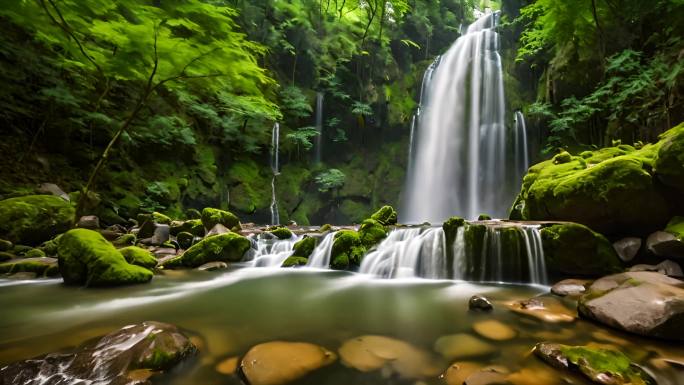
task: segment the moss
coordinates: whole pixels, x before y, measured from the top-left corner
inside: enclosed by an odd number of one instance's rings
[[[43,251],[37,248],[36,248],[29,250],[24,256],[27,258],[43,258],[47,257],[46,253]]]
[[[200,219],[201,217],[201,213],[197,210],[192,208],[185,210],[185,217],[188,219]]]
[[[365,248],[369,249],[379,243],[388,236],[384,226],[376,220],[372,219],[367,219],[362,222],[358,232],[361,242]]]
[[[350,268],[351,264],[350,263],[350,259],[348,254],[341,254],[332,258],[330,267],[333,269],[338,270],[345,270],[349,268]]]
[[[270,193],[271,175],[270,170],[259,166],[255,161],[238,161],[231,166],[227,173],[229,178],[230,190],[230,206],[231,210],[235,209],[237,213],[248,214],[252,214],[260,208],[268,208],[270,203],[271,196]],[[231,229],[232,226],[225,226]]]
[[[371,220],[372,219],[380,223],[381,225],[386,226],[397,225],[397,212],[393,207],[389,206],[383,206],[371,216]]]
[[[204,225],[201,220],[197,219],[192,219],[182,222],[173,222],[170,228],[170,234],[175,236],[181,232],[185,232],[195,235],[193,236],[203,237],[205,234],[205,230]]]
[[[171,224],[171,218],[165,215],[158,212],[153,212],[152,215],[153,219],[156,223],[163,224]]]
[[[2,262],[10,260],[17,258],[17,256],[11,253],[3,251],[1,251],[0,254],[0,262]]]
[[[34,247],[22,245],[14,245],[13,250],[12,250],[14,254],[22,256],[25,256],[25,254],[34,249],[32,248]]]
[[[317,230],[322,233],[325,232],[331,231],[333,229],[332,225],[328,224],[324,224]]]
[[[347,223],[359,223],[363,221],[367,217],[369,213],[369,209],[366,203],[360,203],[355,200],[351,199],[344,199],[339,206],[339,210],[342,215],[343,219]]]
[[[562,355],[566,357],[573,366],[579,368],[580,371],[592,380],[596,380],[600,377],[605,378],[607,373],[614,378],[619,378],[623,384],[643,385],[656,383],[645,372],[632,363],[629,357],[618,351],[606,349],[602,349],[579,346],[572,346],[560,345],[560,351]]]
[[[678,126],[670,130],[661,136],[661,143],[654,166],[657,177],[665,184],[675,189],[680,193],[684,193],[684,122]]]
[[[2,239],[0,239],[0,251],[4,251],[5,252],[13,249],[13,243],[9,241]]]
[[[201,220],[204,226],[208,231],[218,224],[222,224],[224,226],[229,229],[240,226],[240,223],[238,217],[231,213],[227,211],[211,208],[205,208],[202,212],[201,216]]]
[[[282,227],[277,227],[268,231],[270,233],[280,239],[288,239],[292,238],[293,234],[287,227],[284,227],[280,226]]]
[[[21,272],[32,272],[39,276],[55,276],[59,274],[59,272],[56,268],[56,264],[54,262],[33,259],[29,260],[22,260],[0,264],[0,274],[13,274]]]
[[[571,154],[566,151],[562,151],[562,152],[554,156],[552,159],[553,164],[563,164],[572,161],[572,157]]]
[[[193,245],[194,239],[194,235],[188,232],[180,232],[176,237],[176,239],[181,249],[188,249]]]
[[[124,234],[122,235],[112,242],[114,246],[118,247],[133,246],[137,242],[137,238],[136,235],[132,234]]]
[[[286,268],[291,267],[304,266],[308,263],[308,259],[306,258],[294,256],[290,256],[290,257],[286,259],[282,265],[282,267]]]
[[[97,232],[85,229],[75,229],[66,233],[60,238],[58,251],[59,259],[59,268],[66,284],[71,284],[91,286],[107,286],[145,283],[152,279],[153,273],[147,269],[127,263],[122,254],[110,243]]]
[[[50,240],[43,243],[40,247],[40,248],[46,255],[51,256],[56,256],[58,252],[58,242],[61,235],[58,235],[58,236]]]
[[[32,245],[36,245],[48,240],[56,235],[66,231],[72,226],[75,215],[75,211],[71,204],[59,197],[48,195],[35,195],[8,199],[0,201],[0,237],[12,242]]]
[[[240,261],[245,253],[251,246],[250,240],[237,234],[231,232],[210,237],[203,240],[194,245],[179,257],[173,259],[164,264],[164,267],[176,268],[177,267],[197,267],[209,262],[217,261],[230,262],[236,262]]]
[[[487,221],[492,219],[492,217],[490,215],[486,214],[481,214],[478,216],[478,220],[481,221]]]
[[[148,269],[152,269],[156,266],[158,262],[156,258],[147,250],[139,247],[133,246],[129,246],[118,250],[124,257],[127,262],[131,264],[143,267]]]
[[[670,233],[676,236],[679,240],[684,240],[684,217],[676,216],[669,221],[665,230],[665,231]]]
[[[308,258],[313,252],[318,242],[318,240],[314,237],[306,237],[296,243],[293,247],[294,251],[292,255],[293,257]]]
[[[466,223],[464,219],[459,217],[451,217],[443,223],[442,227],[445,234],[446,242],[449,247],[446,249],[449,250],[451,245],[452,245],[456,238],[457,233],[459,228],[463,227]]]
[[[482,260],[482,255],[484,251],[485,236],[487,232],[487,227],[484,225],[478,225],[466,224],[464,230],[464,238],[466,259],[471,262],[467,265],[474,266],[479,266],[478,261]]]
[[[335,233],[331,254],[331,267],[335,269],[346,269],[353,265],[360,265],[363,257],[366,252],[367,251],[362,242],[358,232],[351,230],[343,230]]]
[[[611,243],[603,236],[580,224],[569,223],[545,227],[541,231],[546,262],[549,269],[558,273],[592,276],[614,273],[622,269],[620,260]]]

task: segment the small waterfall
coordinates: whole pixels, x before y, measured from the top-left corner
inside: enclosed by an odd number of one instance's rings
[[[530,280],[532,283],[545,284],[549,283],[547,274],[541,234],[539,230],[539,226],[527,226],[523,228],[523,233],[526,250],[527,251]]]
[[[307,265],[308,267],[317,268],[328,268],[330,264],[331,255],[335,232],[330,232],[323,237],[323,239],[316,246],[313,252],[309,257]]]
[[[275,183],[276,178],[279,174],[279,143],[280,127],[278,122],[276,122],[273,127],[272,131],[271,154],[271,167],[273,175],[271,183],[272,191],[272,199],[270,207],[271,215],[271,225],[279,225],[280,223]]]
[[[471,219],[484,212],[500,217],[505,216],[515,193],[507,181],[511,179],[507,159],[511,149],[507,148],[502,64],[499,52],[499,38],[495,30],[500,13],[496,12],[484,15],[471,25],[466,31],[441,58],[434,69],[428,68],[430,80],[426,88],[416,132],[414,158],[408,172],[402,223],[420,223],[424,221],[439,223],[454,215],[461,215]]]
[[[410,133],[408,157],[408,162],[409,168],[412,166],[415,148],[414,141],[415,143],[415,133],[421,114],[422,109],[426,99],[426,90],[430,85],[434,72],[438,65],[441,57],[439,55],[424,73],[420,90],[419,103],[415,113],[413,114],[411,122]]]
[[[294,235],[289,239],[284,240],[268,238],[261,236],[252,237],[253,246],[248,252],[244,259],[250,267],[280,267],[287,258],[292,255],[294,244],[300,240],[300,237]]]
[[[530,165],[528,144],[526,123],[522,111],[518,110],[515,113],[515,134],[514,138],[516,170],[518,173],[515,183],[519,183],[522,178],[525,174]]]
[[[315,127],[317,134],[315,141],[315,162],[320,164],[321,160],[322,149],[323,135],[323,115],[324,93],[320,91],[316,93]]]

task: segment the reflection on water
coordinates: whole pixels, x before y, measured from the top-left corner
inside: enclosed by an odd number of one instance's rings
[[[196,361],[157,381],[167,384],[197,383],[208,384],[241,383],[237,377],[219,373],[215,367],[227,359],[242,355],[255,344],[276,340],[312,342],[336,352],[346,340],[363,335],[381,335],[401,340],[430,353],[430,364],[446,369],[450,363],[435,351],[435,342],[442,336],[465,335],[485,344],[489,350],[464,359],[484,365],[502,365],[515,374],[516,383],[526,383],[519,378],[530,378],[531,373],[538,375],[549,369],[528,354],[535,343],[546,340],[577,345],[589,343],[612,344],[665,380],[674,374],[667,370],[649,366],[655,355],[684,356],[684,349],[661,342],[643,339],[598,327],[582,320],[569,324],[548,324],[510,312],[502,302],[530,297],[549,291],[542,287],[499,285],[476,285],[451,281],[437,281],[414,279],[381,280],[358,274],[330,271],[241,268],[219,273],[190,271],[172,272],[156,277],[151,284],[113,289],[83,289],[63,286],[59,280],[24,283],[0,281],[0,357],[0,365],[76,345],[131,323],[152,320],[175,324],[185,330],[199,346],[201,352]],[[297,384],[379,384],[412,383],[389,371],[361,373],[337,362],[300,380]],[[472,326],[477,322],[496,319],[514,330],[516,338],[500,341],[477,337]],[[495,302],[494,313],[473,313],[468,311],[468,298],[475,294],[484,294]],[[453,348],[457,352],[475,348],[467,342]],[[436,377],[421,379],[425,383],[444,383]],[[551,383],[563,383],[563,377],[557,376]],[[572,383],[584,383],[582,379],[572,377]]]

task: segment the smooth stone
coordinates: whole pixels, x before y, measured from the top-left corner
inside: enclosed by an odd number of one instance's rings
[[[473,326],[474,331],[481,336],[491,340],[502,341],[509,340],[513,338],[517,335],[516,331],[510,327],[498,321],[494,320],[489,320],[485,321],[476,322]]]
[[[441,354],[446,359],[450,361],[471,358],[487,356],[492,354],[497,351],[496,347],[476,337],[469,334],[455,334],[440,337],[435,343],[434,350]]]
[[[220,362],[215,366],[215,370],[221,374],[230,375],[235,373],[239,364],[239,356],[234,356],[236,357],[231,357],[224,360]]]
[[[71,201],[69,195],[61,189],[58,185],[51,183],[43,183],[38,187],[37,192],[41,194],[48,194],[57,196],[67,201]]]
[[[656,272],[626,272],[601,278],[588,287],[587,291],[579,300],[578,307],[579,311],[583,316],[618,329],[645,336],[684,341],[684,282]]]
[[[470,298],[469,303],[469,310],[489,311],[493,310],[493,306],[491,302],[486,297],[475,295]]]
[[[169,241],[170,237],[170,226],[166,224],[155,224],[154,232],[151,238],[141,240],[141,243],[151,245],[159,246]]]
[[[441,377],[447,385],[462,385],[469,376],[482,368],[481,364],[473,362],[456,362],[449,366],[449,367]]]
[[[228,268],[228,264],[227,263],[218,261],[213,261],[215,262],[211,262],[204,264],[197,268],[197,270],[206,271],[214,271],[226,269]]]
[[[37,274],[34,272],[19,272],[8,276],[4,278],[6,278],[14,280],[30,280],[37,279]]]
[[[653,254],[660,257],[671,258],[684,259],[684,243],[671,233],[663,231],[658,231],[653,233],[647,238],[646,245],[648,251]]]
[[[95,230],[100,228],[99,218],[97,216],[93,215],[89,215],[80,217],[76,227],[88,229]]]
[[[217,235],[224,234],[231,232],[231,230],[219,223],[214,226],[206,235],[206,237],[209,237]]]
[[[532,317],[545,322],[554,323],[569,323],[575,321],[575,314],[564,306],[554,298],[546,297],[538,297],[527,300],[513,302],[507,304],[510,310],[516,313]]]
[[[566,279],[559,282],[552,286],[551,291],[554,294],[562,297],[569,296],[578,296],[584,293],[586,289],[585,285],[591,282],[587,280],[570,279]]]
[[[619,257],[623,262],[629,262],[633,260],[636,256],[641,248],[642,242],[642,238],[632,237],[628,237],[619,240],[612,244]]]
[[[558,384],[559,377],[558,374],[545,367],[526,368],[522,368],[518,371],[509,375],[507,378],[508,382],[514,385],[554,385]]]
[[[464,382],[464,385],[484,385],[507,384],[508,371],[504,368],[496,367],[488,367],[472,373],[468,376]]]
[[[335,354],[320,346],[308,343],[275,341],[257,345],[251,348],[243,358],[241,362],[241,369],[250,385],[277,385],[289,383],[302,377],[311,372],[333,363],[337,358]]]
[[[684,277],[684,273],[680,265],[670,260],[666,260],[656,265],[652,265],[642,264],[636,265],[630,268],[629,271],[634,272],[644,271],[657,272],[668,276],[675,277]]]

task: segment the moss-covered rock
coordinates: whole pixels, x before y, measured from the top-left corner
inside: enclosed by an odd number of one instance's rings
[[[204,225],[200,219],[192,219],[182,222],[172,222],[170,229],[170,234],[176,236],[182,232],[186,232],[198,237],[203,237],[205,234],[205,230]]]
[[[9,251],[13,249],[13,243],[9,241],[2,239],[0,239],[0,251],[5,252]]]
[[[180,232],[176,237],[176,239],[181,249],[188,249],[193,245],[194,241],[194,235],[188,232]]]
[[[288,239],[292,238],[293,233],[286,227],[281,226],[269,230],[268,232],[273,235],[280,239]]]
[[[133,246],[129,246],[118,250],[124,257],[127,262],[131,264],[143,267],[148,269],[152,269],[157,266],[158,261],[152,254],[151,252],[145,249],[139,247]]]
[[[46,255],[51,257],[53,256],[57,256],[58,252],[58,244],[60,237],[61,239],[61,234],[52,239],[45,242],[38,247],[46,254]]]
[[[362,242],[358,232],[351,230],[343,230],[338,232],[334,236],[334,240],[331,252],[331,267],[334,269],[341,270],[346,269],[353,265],[359,266],[366,251],[367,251]]]
[[[327,232],[332,230],[333,229],[332,225],[329,224],[325,224],[321,226],[318,231],[321,232]]]
[[[115,247],[120,247],[133,246],[137,242],[137,238],[135,234],[124,234],[112,242]]]
[[[665,231],[674,235],[680,240],[684,242],[684,217],[676,216],[669,221],[665,230]]]
[[[0,263],[0,274],[12,274],[26,272],[34,273],[38,276],[53,277],[59,275],[59,270],[57,260],[53,258],[39,257],[33,258],[15,259],[5,263]]]
[[[66,231],[72,226],[75,215],[75,211],[71,204],[60,197],[49,195],[34,195],[7,199],[0,202],[0,237],[15,243],[37,245],[48,240],[56,235]]]
[[[385,227],[381,223],[376,220],[372,219],[365,219],[362,223],[358,231],[359,236],[361,241],[365,248],[369,249],[379,243],[388,236]]]
[[[188,219],[200,219],[201,217],[201,213],[197,210],[193,208],[192,208],[185,210],[185,217]]]
[[[463,227],[466,223],[464,219],[459,217],[451,217],[443,223],[442,228],[444,232],[447,245],[452,245],[456,238],[457,234],[459,228]],[[450,247],[447,248],[449,251]]]
[[[660,181],[669,186],[676,189],[679,193],[684,194],[684,122],[678,126],[670,130],[661,136],[661,143],[655,163],[655,172]]]
[[[153,212],[152,215],[154,222],[161,224],[171,224],[172,220],[167,216],[161,213],[157,212]]]
[[[164,263],[164,267],[174,268],[183,267],[198,267],[208,262],[216,261],[231,262],[236,262],[240,261],[245,253],[251,246],[250,240],[235,233],[231,232],[210,237],[199,242],[193,246],[180,256]]]
[[[118,250],[97,232],[85,229],[73,229],[60,237],[58,251],[59,269],[66,284],[93,286],[108,286],[144,283],[152,279],[153,273],[145,268],[129,264]]]
[[[617,272],[622,268],[620,260],[610,241],[600,234],[593,231],[584,225],[572,223],[567,223],[544,227],[541,231],[547,268],[552,271],[565,274],[589,276],[595,276]]]
[[[478,217],[478,221],[488,221],[492,219],[492,217],[490,215],[486,214],[480,214]]]
[[[238,217],[231,213],[227,211],[211,208],[206,208],[202,211],[201,220],[203,224],[206,229],[212,229],[216,224],[220,224],[224,226],[229,229],[240,227],[240,223]]]
[[[377,221],[384,226],[389,226],[397,224],[397,212],[393,207],[389,206],[383,206],[371,216],[371,220],[372,219]]]
[[[17,258],[17,256],[9,252],[1,251],[0,252],[0,262],[2,262],[10,260]]]
[[[43,250],[36,248],[30,250],[26,253],[24,255],[25,258],[43,258],[47,257],[46,253]]]
[[[292,257],[308,258],[313,252],[318,242],[317,238],[313,237],[304,237],[303,239],[295,243],[293,247],[293,252]]]
[[[308,258],[299,257],[295,256],[289,256],[283,263],[281,267],[287,268],[290,267],[305,266],[308,262]]]

